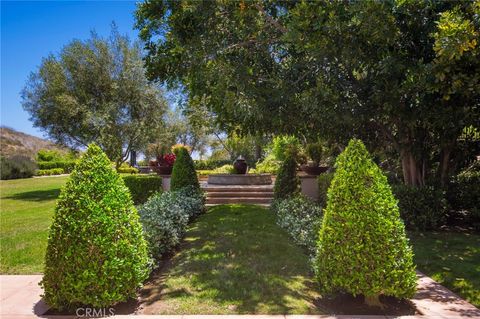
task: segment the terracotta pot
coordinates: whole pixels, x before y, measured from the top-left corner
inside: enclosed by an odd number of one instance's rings
[[[312,175],[317,176],[327,171],[329,167],[327,166],[316,166],[302,165],[301,167],[302,171],[303,171],[309,175]]]
[[[246,174],[248,166],[245,160],[241,158],[238,158],[234,163],[233,165],[236,173],[239,174]]]
[[[171,175],[173,167],[171,166],[157,166],[153,169],[158,173],[156,174],[163,175]]]

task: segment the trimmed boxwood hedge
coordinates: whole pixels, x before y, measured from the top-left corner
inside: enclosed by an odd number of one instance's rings
[[[153,175],[130,175],[122,176],[125,184],[129,188],[132,199],[136,205],[141,204],[147,201],[149,197],[158,192],[162,192],[162,179],[160,176],[151,174]]]
[[[40,170],[44,170],[57,168],[61,168],[63,169],[65,173],[71,173],[75,166],[77,161],[73,160],[68,160],[70,161],[41,161],[37,162],[38,167]]]
[[[371,304],[378,303],[378,299],[381,294],[401,298],[409,298],[414,295],[416,287],[416,276],[412,250],[405,233],[405,228],[400,216],[398,207],[386,177],[372,160],[361,140],[352,139],[344,152],[337,157],[336,170],[328,194],[328,201],[320,231],[315,269],[322,293],[346,292],[355,295],[364,295]]]
[[[54,169],[38,170],[36,171],[35,175],[40,176],[46,176],[57,175],[64,174],[64,170],[61,168],[52,168]]]
[[[116,173],[107,157],[97,145],[91,144],[78,163],[61,192],[58,200],[49,234],[44,273],[41,285],[44,290],[44,299],[52,308],[62,310],[72,310],[78,307],[108,307],[136,296],[136,292],[150,272],[147,243],[143,236],[143,231],[138,215],[122,178]]]

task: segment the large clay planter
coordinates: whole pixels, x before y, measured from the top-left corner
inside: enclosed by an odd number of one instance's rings
[[[316,166],[302,165],[301,167],[302,171],[303,171],[309,175],[317,176],[327,171],[329,167],[327,166]]]
[[[173,167],[171,166],[157,166],[153,169],[158,173],[156,174],[163,175],[171,175]]]
[[[236,173],[239,174],[246,174],[248,166],[245,160],[240,158],[236,160],[235,161],[233,165]]]

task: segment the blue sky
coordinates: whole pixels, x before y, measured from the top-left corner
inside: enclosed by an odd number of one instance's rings
[[[90,31],[95,30],[100,36],[107,36],[111,29],[111,24],[114,20],[120,32],[128,35],[133,40],[137,38],[137,31],[133,29],[135,5],[135,1],[52,1],[48,2],[40,1],[1,1],[1,112],[0,123],[20,131],[37,136],[43,137],[42,131],[33,127],[28,114],[22,110],[20,93],[30,73],[37,69],[42,59],[52,53],[56,54],[65,45],[73,39],[87,39],[90,35]]]

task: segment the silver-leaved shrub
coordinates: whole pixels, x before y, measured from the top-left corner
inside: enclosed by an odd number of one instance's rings
[[[312,257],[315,254],[318,235],[322,220],[322,210],[320,206],[310,199],[300,194],[281,200],[276,200],[272,206],[276,214],[277,224],[288,232],[296,244],[305,247],[309,252]]]
[[[205,202],[203,194],[195,188],[186,187],[176,191],[172,191],[154,194],[145,204],[139,207],[139,212],[145,235],[149,245],[149,250],[152,257],[157,259],[166,253],[170,251],[179,244],[186,230],[187,225],[190,219],[196,216],[204,211],[204,204]]]

